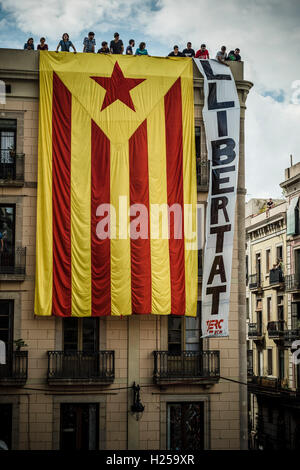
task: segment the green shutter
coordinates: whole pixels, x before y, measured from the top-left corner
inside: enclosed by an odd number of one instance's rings
[[[296,221],[296,217],[298,214],[297,208],[298,204],[299,197],[295,197],[290,201],[290,205],[287,212],[287,235],[292,235],[296,234],[296,225],[297,227]]]

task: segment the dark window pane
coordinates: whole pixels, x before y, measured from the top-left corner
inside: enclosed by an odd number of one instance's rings
[[[64,318],[64,350],[67,351],[77,351],[78,349],[78,319],[76,318]]]
[[[182,325],[182,317],[170,316],[168,318],[168,348],[169,352],[180,352],[182,348],[181,349]]]
[[[83,318],[82,321],[83,322],[82,327],[82,347],[83,351],[90,352],[95,352],[99,349],[98,338],[99,326],[99,322],[97,318]]]

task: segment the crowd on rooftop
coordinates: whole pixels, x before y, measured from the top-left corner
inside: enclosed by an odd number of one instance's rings
[[[210,56],[205,44],[203,43],[197,52],[192,48],[192,42],[187,42],[186,48],[181,52],[178,45],[174,45],[173,50],[167,55],[171,57],[187,57],[203,59],[209,59]],[[124,54],[124,44],[117,31],[109,46],[107,41],[102,41],[100,50],[98,49],[97,53],[111,54]],[[215,56],[216,60],[227,65],[227,61],[241,61],[240,49],[238,48],[232,49],[227,55],[226,46],[222,46]],[[135,39],[130,39],[125,51],[126,55],[135,55],[140,56],[145,55],[149,55],[145,42],[141,42],[134,52],[135,43]],[[95,33],[90,31],[83,41],[83,53],[96,53],[96,46]],[[63,52],[70,52],[70,48],[76,53],[76,49],[69,37],[69,33],[64,33],[56,48],[56,52],[60,50]],[[29,38],[24,45],[24,50],[34,50],[35,48],[33,38]],[[48,46],[44,37],[40,37],[40,42],[37,47],[37,50],[48,50]]]

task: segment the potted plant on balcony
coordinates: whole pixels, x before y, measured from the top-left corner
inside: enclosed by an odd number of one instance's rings
[[[26,347],[27,347],[27,345],[24,340],[20,338],[21,339],[14,340],[15,350],[17,351],[21,351],[21,348]]]

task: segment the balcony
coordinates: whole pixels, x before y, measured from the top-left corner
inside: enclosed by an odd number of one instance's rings
[[[275,269],[271,269],[269,273],[269,282],[271,286],[276,287],[281,287],[281,289],[284,285],[284,277],[281,269],[277,268]]]
[[[20,186],[20,187],[24,185],[24,164],[25,154],[16,154],[10,150],[0,149],[0,186]]]
[[[114,351],[99,351],[95,352],[75,351],[48,351],[48,372],[47,376],[49,384],[57,385],[80,384],[93,384],[98,383],[105,384],[109,384],[113,382],[115,377],[115,364]]]
[[[269,338],[274,340],[278,340],[283,339],[285,330],[286,330],[286,323],[283,319],[278,321],[274,321],[268,322],[267,329]]]
[[[299,340],[300,340],[300,328],[293,328],[286,330],[284,333],[284,346],[287,348],[291,348],[294,341]]]
[[[259,274],[253,274],[249,276],[249,289],[253,290],[257,290],[261,288],[261,278]]]
[[[0,252],[0,280],[24,280],[26,272],[26,247],[18,247],[11,251],[7,251]]]
[[[300,278],[299,274],[292,274],[285,276],[285,287],[287,292],[299,292],[300,290]]]
[[[281,387],[281,383],[280,379],[274,377],[255,376],[251,376],[253,377],[248,377],[248,383],[251,387],[251,389],[256,388],[261,389],[261,390],[266,392],[267,394],[270,390],[272,392],[276,392],[280,391]]]
[[[262,325],[258,323],[248,323],[248,335],[249,339],[251,339],[255,341],[262,341],[264,337],[264,335],[262,329]]]
[[[200,383],[211,384],[217,382],[220,377],[220,356],[219,351],[202,351],[198,352],[192,351],[173,352],[165,351],[154,351],[154,366],[153,379],[155,384],[173,384],[177,382],[180,383],[190,381],[194,383]]]
[[[207,160],[202,160],[199,158],[197,158],[197,167],[196,165],[197,171],[197,187],[199,191],[206,191],[207,193],[209,186],[209,172],[210,168],[209,161]]]
[[[28,351],[13,351],[11,357],[8,357],[7,364],[0,364],[0,386],[21,386],[25,384],[27,380],[28,368]]]

